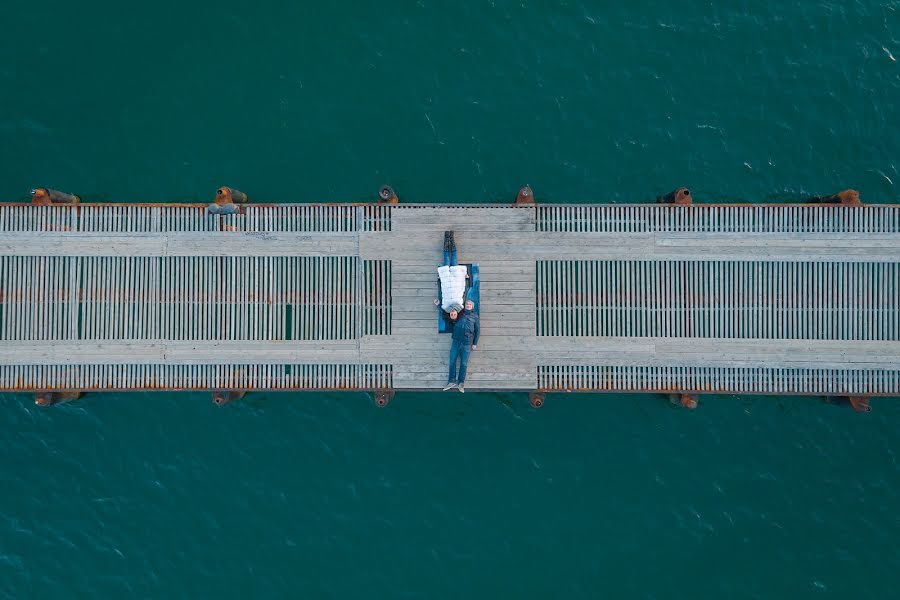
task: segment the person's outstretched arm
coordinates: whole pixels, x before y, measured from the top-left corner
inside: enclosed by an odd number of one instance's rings
[[[474,321],[474,335],[472,345],[472,349],[477,349],[477,344],[479,336],[480,330],[480,319],[477,314],[473,313]]]

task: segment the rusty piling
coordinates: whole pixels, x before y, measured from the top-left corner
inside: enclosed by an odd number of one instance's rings
[[[675,190],[657,198],[657,203],[662,204],[668,204],[685,206],[692,204],[692,197],[688,188],[680,187]]]
[[[379,189],[378,198],[378,204],[399,204],[400,201],[396,193],[392,187],[388,185],[384,185]]]
[[[46,206],[56,204],[76,204],[80,203],[80,197],[74,194],[62,192],[47,188],[37,188],[30,191],[32,195],[31,200],[32,204]]]
[[[519,189],[515,202],[516,206],[527,205],[534,205],[535,203],[533,192],[529,185],[525,185],[525,186]]]
[[[246,394],[246,392],[230,390],[217,390],[212,393],[212,402],[218,406],[221,406],[243,398]]]

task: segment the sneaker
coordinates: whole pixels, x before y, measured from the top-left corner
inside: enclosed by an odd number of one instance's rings
[[[457,387],[457,383],[449,382],[443,387],[443,391],[447,391],[454,388],[455,387]]]
[[[448,251],[450,251],[451,247],[451,239],[452,234],[451,231],[445,231],[444,235],[444,239],[443,250]]]
[[[448,242],[449,244],[449,248],[451,251],[456,250],[456,246],[455,242],[454,233],[453,231],[449,231],[449,238]]]
[[[464,385],[463,384],[459,384],[457,387],[460,393],[465,393]]]

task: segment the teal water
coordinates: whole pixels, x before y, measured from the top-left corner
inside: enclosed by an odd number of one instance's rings
[[[26,395],[0,395],[0,597],[393,597],[888,598],[900,581],[900,474],[897,437],[900,403],[877,399],[869,416],[803,398],[710,398],[695,413],[673,410],[655,397],[555,395],[537,412],[520,395],[398,395],[388,410],[376,410],[363,394],[256,395],[218,410],[204,394],[105,395],[42,411]],[[684,184],[700,199],[775,201],[855,187],[866,202],[896,202],[900,148],[900,1],[699,3],[638,0],[617,8],[600,2],[396,2],[272,3],[250,8],[244,3],[66,3],[56,0],[5,5],[0,31],[0,197],[20,201],[37,184],[76,192],[89,201],[208,201],[219,184],[235,185],[260,201],[356,201],[371,198],[381,183],[391,183],[407,202],[509,201],[528,182],[542,202],[642,202]]]

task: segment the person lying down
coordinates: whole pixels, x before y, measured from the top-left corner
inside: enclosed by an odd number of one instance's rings
[[[466,287],[467,267],[457,265],[457,252],[453,231],[446,231],[444,235],[444,244],[443,248],[444,264],[437,269],[440,280],[441,290],[441,300],[434,299],[434,305],[440,304],[442,311],[447,314],[451,324],[455,323],[463,309]]]

